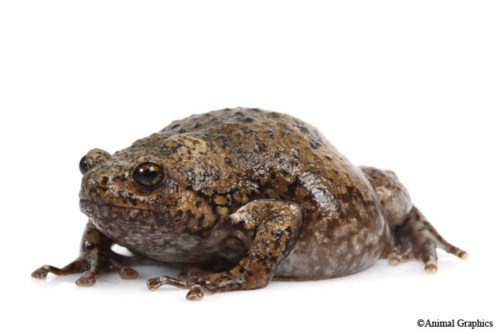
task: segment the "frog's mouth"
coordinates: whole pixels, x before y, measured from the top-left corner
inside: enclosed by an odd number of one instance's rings
[[[164,219],[166,212],[160,212],[157,210],[149,209],[141,207],[134,207],[124,206],[108,203],[85,199],[80,199],[80,207],[81,211],[92,219],[97,220],[106,220],[134,222],[151,223],[156,223],[161,219],[161,215]]]

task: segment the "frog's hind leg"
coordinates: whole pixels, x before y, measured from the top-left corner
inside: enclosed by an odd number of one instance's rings
[[[399,180],[394,172],[370,167],[360,167],[373,187],[380,203],[383,215],[387,224],[387,230],[391,235],[392,242],[388,246],[385,254],[391,265],[397,265],[400,261],[411,259],[415,257],[422,260],[425,266],[425,270],[430,273],[437,272],[437,258],[436,249],[440,248],[463,259],[467,257],[466,252],[452,245],[443,239],[420,211],[414,206],[407,190]]]
[[[429,273],[434,273],[438,270],[437,261],[437,256],[436,249],[440,248],[463,259],[467,258],[468,254],[464,251],[446,241],[436,230],[419,210],[414,205],[401,225],[395,226],[392,230],[394,241],[392,252],[389,252],[388,257],[390,264],[394,265],[403,260],[413,257],[423,260],[425,271]]]

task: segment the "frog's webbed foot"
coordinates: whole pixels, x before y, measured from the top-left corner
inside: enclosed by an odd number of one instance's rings
[[[91,223],[88,223],[81,243],[80,256],[74,261],[62,268],[58,268],[50,265],[45,265],[35,270],[32,274],[32,278],[45,279],[49,273],[57,275],[67,275],[79,273],[83,273],[75,283],[79,286],[90,286],[94,285],[98,276],[103,273],[108,272],[118,272],[122,279],[135,279],[139,274],[133,269],[128,266],[139,263],[144,259],[137,257],[127,257],[118,254],[111,250],[112,241],[104,235],[99,232]]]
[[[402,261],[413,257],[423,260],[425,272],[434,273],[438,270],[436,249],[440,248],[463,259],[467,258],[468,254],[459,248],[447,242],[436,230],[415,206],[409,213],[405,221],[402,225],[396,227],[394,232],[395,242],[394,250],[388,254],[389,264],[395,265]]]
[[[231,215],[226,222],[227,227],[254,236],[246,256],[245,256],[231,269],[216,273],[205,273],[199,271],[189,275],[182,274],[177,278],[162,276],[147,280],[147,285],[150,290],[155,290],[164,284],[188,289],[187,300],[201,300],[205,294],[209,294],[228,291],[253,289],[265,287],[272,278],[279,263],[285,258],[296,242],[302,223],[302,209],[294,203],[274,200],[257,200],[247,204]]]

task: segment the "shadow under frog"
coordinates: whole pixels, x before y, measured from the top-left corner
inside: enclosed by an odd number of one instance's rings
[[[101,272],[116,271],[125,279],[135,278],[138,274],[131,266],[146,261],[181,264],[184,268],[178,277],[161,276],[147,280],[148,289],[154,290],[163,285],[171,285],[189,289],[187,299],[199,300],[207,293],[262,288],[273,279],[298,280],[316,280],[348,275],[368,268],[379,258],[387,258],[391,265],[413,258],[423,260],[425,271],[437,272],[437,246],[464,259],[465,252],[445,241],[412,203],[407,191],[393,172],[369,167],[355,167],[342,155],[313,127],[288,115],[254,109],[238,108],[215,111],[175,121],[158,133],[137,141],[132,146],[111,155],[100,149],[92,149],[81,159],[80,168],[83,175],[80,196],[80,208],[89,218],[82,240],[79,258],[62,268],[45,265],[31,273],[33,277],[43,279],[49,272],[58,275],[83,273],[76,282],[79,286],[92,286]],[[113,244],[118,244],[130,250],[134,255],[126,258],[110,249]]]

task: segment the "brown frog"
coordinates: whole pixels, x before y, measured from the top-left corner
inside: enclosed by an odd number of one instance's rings
[[[182,264],[184,268],[177,278],[163,276],[147,280],[147,285],[152,291],[165,284],[189,289],[187,299],[201,299],[205,293],[262,288],[274,278],[289,280],[317,280],[353,274],[369,267],[379,258],[387,258],[392,266],[408,258],[422,259],[426,272],[437,272],[437,246],[464,259],[468,254],[444,240],[411,201],[407,191],[393,172],[367,167],[354,167],[313,127],[288,115],[255,109],[237,108],[211,112],[175,121],[158,133],[137,141],[132,146],[111,155],[100,149],[92,149],[81,159],[80,168],[83,175],[80,197],[81,210],[90,218],[82,238],[80,257],[62,269],[46,265],[33,272],[34,278],[45,278],[49,272],[58,275],[83,273],[76,283],[80,286],[93,286],[98,275],[107,271],[118,271],[122,278],[134,278],[139,274],[129,266],[147,259],[157,262]],[[130,250],[134,255],[130,257],[119,255],[110,248],[115,243]]]

